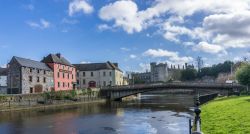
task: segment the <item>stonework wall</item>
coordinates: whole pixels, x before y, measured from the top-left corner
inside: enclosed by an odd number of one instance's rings
[[[54,85],[53,78],[53,73],[54,72],[45,70],[37,69],[36,69],[26,67],[22,67],[21,69],[22,73],[22,94],[35,93],[47,91],[51,91]],[[32,82],[31,82],[29,77],[32,77]],[[38,80],[39,77],[39,82]],[[44,80],[45,77],[45,82]],[[32,69],[32,71],[30,70]],[[38,71],[39,70],[39,73]]]
[[[21,81],[21,69],[19,68],[21,68],[13,59],[9,64],[9,69],[7,81],[8,81],[8,93],[11,94],[18,94],[22,92]]]

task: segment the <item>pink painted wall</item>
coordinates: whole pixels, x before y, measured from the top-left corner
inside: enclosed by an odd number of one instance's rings
[[[68,90],[72,90],[73,88],[73,83],[76,83],[76,69],[73,67],[60,64],[54,63],[48,63],[48,67],[49,66],[53,69],[54,75],[54,87],[55,91]],[[60,83],[60,86],[57,84]],[[58,74],[59,72],[59,76],[58,78]],[[64,73],[64,78],[63,76]],[[64,82],[64,87],[63,85]],[[68,76],[69,74],[69,78]],[[69,83],[69,87],[68,85]]]

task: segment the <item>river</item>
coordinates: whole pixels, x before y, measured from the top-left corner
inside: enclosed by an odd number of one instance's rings
[[[193,105],[193,96],[189,95],[142,95],[140,100],[125,102],[112,102],[83,104],[80,106],[71,107],[73,108],[36,111],[32,110],[28,111],[0,113],[0,134],[188,134],[189,130],[188,126],[189,118],[192,118],[193,114],[190,109]]]

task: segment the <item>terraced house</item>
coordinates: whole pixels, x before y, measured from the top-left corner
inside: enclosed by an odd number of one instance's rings
[[[54,90],[53,71],[46,64],[41,62],[28,59],[14,56],[11,60],[8,65],[9,70],[8,73],[8,94],[20,94],[37,93],[41,93],[41,92]]]
[[[76,70],[74,66],[59,53],[55,54],[50,54],[41,61],[45,63],[52,69],[52,70],[54,74],[54,89],[55,91],[66,90],[71,90],[76,88]]]
[[[77,82],[78,88],[86,88],[90,87],[92,88],[96,87],[109,86],[123,85],[123,72],[119,68],[117,63],[112,63],[108,61],[109,62],[103,63],[99,63],[81,64],[72,64],[76,67],[77,71]]]

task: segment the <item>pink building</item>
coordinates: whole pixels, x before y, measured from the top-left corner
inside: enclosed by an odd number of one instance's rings
[[[76,83],[76,70],[74,66],[68,61],[58,53],[59,54],[50,54],[41,61],[45,63],[53,70],[54,74],[54,89],[55,91],[66,90],[70,90],[75,89]]]

